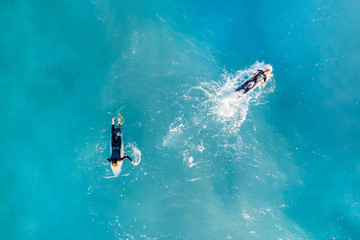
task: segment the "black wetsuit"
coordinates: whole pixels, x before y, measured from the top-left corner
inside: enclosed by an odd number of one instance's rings
[[[119,123],[118,127],[115,128],[113,124],[111,130],[112,137],[111,140],[111,157],[107,159],[110,162],[114,162],[121,161],[126,158],[130,160],[132,162],[131,158],[127,156],[125,156],[121,157],[121,151],[122,143],[121,134],[122,136],[121,130],[121,126]],[[119,137],[118,135],[119,133]]]
[[[239,92],[245,94],[251,90],[251,89],[255,88],[258,83],[262,81],[266,82],[267,78],[263,71],[261,70],[257,70],[259,71],[255,76],[248,80],[243,84],[235,90],[235,92]]]

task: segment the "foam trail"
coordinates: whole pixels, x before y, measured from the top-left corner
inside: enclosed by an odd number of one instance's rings
[[[274,91],[275,86],[271,75],[269,76],[263,89],[255,89],[246,94],[239,99],[235,89],[253,76],[254,70],[263,69],[271,66],[263,63],[257,62],[245,70],[237,71],[236,74],[223,73],[220,80],[216,81],[206,81],[202,82],[197,86],[192,87],[184,92],[183,98],[187,105],[191,106],[188,112],[182,113],[170,123],[168,132],[163,138],[162,146],[174,149],[179,149],[179,155],[183,155],[183,163],[190,168],[197,168],[201,165],[207,164],[213,155],[207,153],[219,154],[213,151],[213,144],[220,144],[217,139],[221,139],[221,146],[232,151],[237,151],[238,146],[229,144],[226,139],[235,136],[241,143],[241,137],[239,134],[240,128],[247,118],[249,110],[252,105],[258,105],[266,103],[266,97],[269,93]],[[205,143],[202,139],[206,139]]]
[[[119,176],[117,175],[118,176],[113,175],[115,176],[104,176],[104,178],[115,178]]]
[[[213,117],[216,121],[224,124],[223,130],[235,135],[239,131],[240,127],[246,119],[248,112],[250,103],[255,103],[255,105],[263,104],[265,102],[260,98],[262,94],[260,93],[272,92],[274,89],[274,81],[271,81],[272,73],[268,78],[267,83],[263,90],[257,89],[245,95],[239,100],[234,92],[236,88],[249,78],[253,76],[253,70],[268,68],[272,66],[261,62],[257,62],[245,70],[237,71],[235,75],[229,74],[226,71],[222,76],[222,82],[219,83],[214,81],[210,82],[203,82],[198,86],[191,88],[187,93],[185,97],[191,100],[199,100],[199,92],[205,95],[205,99],[200,106],[196,107],[201,111]]]

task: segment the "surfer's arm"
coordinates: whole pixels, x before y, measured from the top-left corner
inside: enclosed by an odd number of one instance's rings
[[[133,163],[134,163],[132,159],[128,156],[126,155],[127,156],[123,156],[120,160],[128,159],[129,160]]]
[[[112,118],[112,124],[111,131],[112,139],[115,139],[115,127],[114,126],[115,122],[115,118]]]

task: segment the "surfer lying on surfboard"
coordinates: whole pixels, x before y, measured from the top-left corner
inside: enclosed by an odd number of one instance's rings
[[[256,86],[260,86],[259,83],[260,83],[265,86],[267,79],[272,71],[272,67],[270,66],[269,68],[265,68],[265,70],[255,70],[253,73],[254,76],[248,80],[235,90],[236,91],[234,92],[239,94],[238,97],[239,98],[255,88]]]
[[[135,165],[133,161],[130,157],[126,155],[124,157],[123,152],[122,134],[121,131],[121,121],[122,120],[118,119],[118,125],[119,126],[115,127],[115,116],[112,120],[112,124],[111,133],[112,134],[111,141],[111,157],[106,159],[111,163],[111,167],[115,175],[119,174],[121,170],[122,162],[124,159],[128,159],[132,162],[131,163]]]

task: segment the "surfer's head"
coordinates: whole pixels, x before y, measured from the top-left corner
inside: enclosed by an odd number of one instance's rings
[[[264,71],[264,74],[267,76],[271,73],[273,69],[272,70],[272,66],[268,66],[270,67],[266,67]]]
[[[117,161],[112,161],[111,163],[112,167],[116,167],[117,165]]]
[[[118,131],[117,136],[120,137],[121,135],[120,131],[119,133]]]

